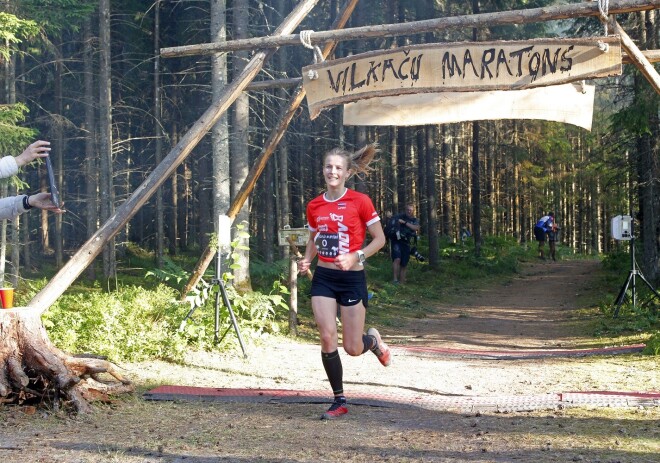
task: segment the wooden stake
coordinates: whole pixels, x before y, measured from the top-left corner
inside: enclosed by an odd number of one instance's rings
[[[373,38],[414,35],[451,29],[476,28],[491,26],[511,25],[567,19],[576,17],[600,15],[597,2],[584,2],[580,3],[560,5],[538,8],[447,17],[396,24],[378,25],[310,33],[310,40],[317,44],[333,41],[337,42]],[[301,45],[299,33],[294,35],[269,36],[216,43],[199,44],[161,49],[161,56],[167,58],[174,57],[211,54],[221,52],[244,50],[292,45]],[[618,0],[609,3],[609,14],[616,14],[656,9],[660,8],[660,0]]]
[[[264,63],[276,50],[258,51],[236,79],[227,85],[223,94],[195,123],[182,139],[123,204],[118,207],[114,215],[92,236],[35,297],[28,304],[43,314],[55,301],[75,280],[102,250],[109,240],[114,237],[148,200],[183,161],[247,86],[261,70]],[[289,34],[302,22],[319,0],[303,0],[294,9],[275,32],[275,35]]]

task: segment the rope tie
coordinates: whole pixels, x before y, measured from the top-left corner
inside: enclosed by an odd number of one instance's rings
[[[586,94],[587,92],[586,85],[586,81],[584,80],[582,80],[577,82],[578,92],[579,90],[582,94]]]
[[[608,14],[609,6],[609,0],[598,0],[598,6],[599,10],[600,18],[604,25],[605,36],[609,35],[608,34],[608,24],[609,18]]]
[[[314,54],[314,64],[323,63],[324,59],[322,52],[319,47],[312,44],[311,41],[311,35],[313,32],[313,30],[302,30],[299,35],[301,43],[307,48],[313,50]],[[309,70],[308,75],[309,79],[314,80],[318,78],[318,73],[313,70]]]

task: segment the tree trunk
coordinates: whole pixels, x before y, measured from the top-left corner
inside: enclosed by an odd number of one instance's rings
[[[9,276],[9,282],[12,287],[16,288],[18,285],[20,270],[20,242],[21,218],[18,216],[12,220],[11,227],[11,261],[12,267]],[[8,80],[6,85],[7,89],[7,104],[16,104],[16,56],[12,55],[7,61],[8,70],[7,75]],[[11,185],[9,194],[13,196],[17,194],[16,188]],[[25,226],[26,233],[29,233],[29,227]],[[23,220],[27,223],[27,217]]]
[[[85,143],[85,156],[86,204],[85,208],[86,214],[87,238],[91,237],[98,227],[98,162],[96,146],[96,134],[94,92],[94,57],[92,22],[91,17],[85,19],[84,26],[84,85],[85,119],[84,128],[86,132]],[[95,265],[89,265],[87,269],[87,278],[93,281],[96,277]]]
[[[227,115],[223,114],[212,129],[213,167],[213,194],[214,228],[218,234],[218,217],[225,214],[231,204],[230,187],[229,132]],[[213,101],[219,101],[228,82],[227,62],[227,54],[219,53],[212,56],[212,85]],[[213,42],[226,42],[226,0],[211,1],[211,37]],[[214,252],[203,262],[205,270],[213,259]]]
[[[161,0],[156,0],[154,7],[154,72],[153,76],[154,96],[154,125],[156,142],[155,145],[155,154],[156,166],[162,161],[163,144],[164,134],[162,122],[161,84],[160,71],[160,57],[159,53],[160,43],[160,14]],[[164,243],[165,239],[164,232],[164,190],[161,185],[156,192],[156,256],[156,264],[159,269],[162,269],[164,264]]]
[[[55,62],[54,78],[55,84],[55,112],[53,136],[54,136],[53,147],[49,156],[56,170],[56,181],[59,186],[61,192],[66,191],[63,187],[63,154],[65,149],[63,120],[64,110],[62,78],[63,72],[63,67],[62,47],[59,42],[55,48],[56,55]],[[54,217],[55,225],[55,230],[53,238],[55,251],[56,268],[61,268],[63,261],[62,215],[57,213]]]
[[[476,256],[480,256],[481,246],[481,214],[480,161],[479,155],[480,151],[479,141],[480,135],[480,123],[476,120],[473,124],[472,149],[471,176],[472,215],[472,225]]]
[[[100,45],[99,84],[100,91],[99,100],[99,106],[100,120],[99,124],[100,138],[100,209],[101,221],[106,221],[111,217],[114,207],[113,167],[112,160],[112,123],[111,70],[110,15],[110,0],[100,0],[99,11],[99,41]],[[108,240],[103,250],[103,270],[105,278],[111,278],[116,273],[116,256],[113,235]]]
[[[247,177],[250,169],[249,150],[249,114],[250,108],[249,97],[245,92],[237,97],[234,105],[232,129],[233,133],[230,139],[231,154],[230,161],[232,201]],[[234,258],[236,266],[233,271],[234,279],[234,285],[244,291],[251,289],[249,266],[250,259],[249,246],[250,238],[242,234],[237,228],[232,236],[232,241],[238,241],[239,246],[234,251]],[[249,17],[247,0],[235,0],[233,6],[234,36],[239,39],[248,38],[248,21]],[[249,224],[250,200],[248,196],[238,213],[235,222],[245,225]],[[235,74],[240,74],[249,58],[248,53],[242,51],[236,53],[233,60]]]
[[[1,402],[13,402],[22,403],[33,400],[39,403],[50,402],[57,408],[61,403],[79,413],[85,413],[91,410],[88,400],[98,398],[99,394],[131,392],[133,388],[130,382],[122,376],[111,363],[102,359],[71,356],[61,351],[51,343],[41,321],[41,313],[38,309],[17,308],[1,310],[0,315],[0,324],[3,328],[0,332],[0,392]],[[110,382],[102,377],[105,372],[118,380]]]
[[[426,126],[426,154],[425,158],[426,162],[426,185],[428,232],[429,258],[429,265],[433,268],[437,268],[439,264],[439,259],[437,221],[437,205],[436,180],[437,150],[437,126]]]

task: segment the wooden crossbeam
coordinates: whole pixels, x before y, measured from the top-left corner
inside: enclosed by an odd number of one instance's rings
[[[311,42],[317,44],[333,41],[343,41],[373,38],[416,35],[450,29],[486,27],[490,26],[513,25],[590,16],[601,16],[597,2],[584,2],[573,4],[559,5],[537,8],[446,17],[396,24],[369,26],[317,32],[311,32],[310,37]],[[161,49],[161,56],[166,58],[196,55],[205,55],[229,51],[248,50],[301,44],[299,34],[277,36],[269,36],[216,43],[199,44],[166,48]],[[660,9],[660,0],[619,0],[609,2],[609,14],[619,14],[656,9]]]

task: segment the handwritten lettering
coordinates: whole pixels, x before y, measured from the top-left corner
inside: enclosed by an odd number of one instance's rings
[[[538,50],[534,50],[534,46],[528,46],[506,53],[504,49],[490,48],[482,50],[480,59],[475,59],[470,49],[465,49],[462,58],[447,50],[442,56],[441,63],[441,74],[443,80],[458,78],[464,79],[473,77],[482,80],[490,80],[504,75],[508,75],[517,78],[529,76],[533,82],[540,77],[548,75],[567,72],[572,69],[573,59],[567,55],[575,47],[572,45],[567,47],[545,48]]]
[[[593,74],[607,75],[614,71],[615,53],[610,56],[591,52],[596,45],[577,43],[565,40],[473,43],[456,46],[449,44],[415,46],[348,58],[336,63],[323,63],[323,74],[316,85],[319,93],[323,87],[324,99],[330,100],[332,96],[341,97],[343,101],[351,101],[360,94],[370,95],[386,92],[391,95],[402,93],[414,93],[417,86],[421,92],[434,87],[447,89],[502,88],[518,88],[576,80],[578,75]]]
[[[351,92],[366,86],[368,87],[378,82],[384,82],[387,80],[394,79],[402,82],[410,80],[413,84],[420,78],[421,74],[422,61],[423,53],[415,54],[411,54],[409,50],[405,50],[401,57],[393,57],[385,58],[381,61],[370,61],[366,71],[361,70],[357,62],[354,62],[344,68],[338,70],[328,69],[327,72],[330,89],[336,93],[342,93]]]

